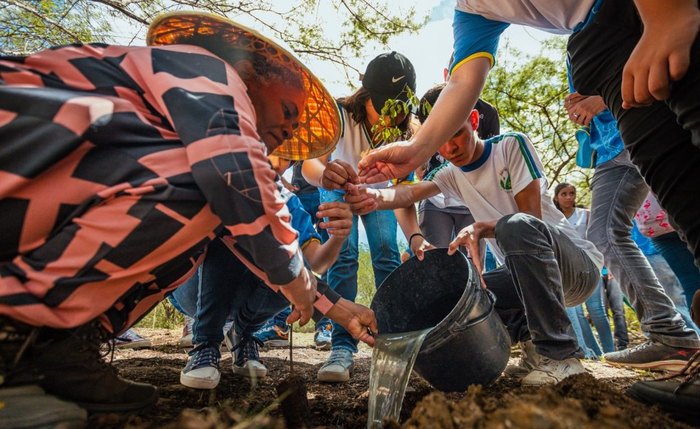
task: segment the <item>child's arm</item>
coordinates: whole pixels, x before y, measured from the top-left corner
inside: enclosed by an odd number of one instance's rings
[[[402,208],[408,207],[416,202],[432,197],[440,193],[439,187],[433,182],[427,181],[413,184],[398,185],[390,188],[380,189],[368,188],[349,185],[345,198],[346,202],[350,203],[353,212],[359,214],[365,214],[374,210],[384,210]]]
[[[319,227],[326,229],[329,234],[329,238],[326,242],[322,244],[316,240],[311,240],[302,250],[305,259],[315,273],[321,274],[325,273],[336,260],[346,238],[350,233],[352,226],[352,213],[348,204],[340,202],[332,202],[330,203],[324,203],[319,206],[319,212],[315,215],[320,218],[328,218],[328,222],[320,222]]]
[[[417,216],[415,206],[416,205],[412,204],[407,207],[395,209],[394,211],[397,221],[405,236],[411,250],[419,260],[423,261],[424,251],[435,248],[423,237],[417,221]]]
[[[700,27],[700,11],[696,0],[634,0],[644,26],[641,38],[629,58],[623,70],[622,87],[623,108],[637,107],[650,104],[655,100],[664,100],[670,96],[670,81],[680,80],[686,73],[690,64],[690,49],[696,38]]]

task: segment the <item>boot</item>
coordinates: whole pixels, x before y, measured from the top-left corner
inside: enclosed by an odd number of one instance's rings
[[[27,361],[29,366],[36,368],[42,376],[39,385],[49,393],[76,403],[91,413],[129,412],[139,410],[155,403],[158,398],[157,389],[152,385],[134,382],[121,378],[114,367],[103,361],[99,346],[107,340],[107,334],[96,322],[71,330],[45,330],[31,349],[31,355]]]

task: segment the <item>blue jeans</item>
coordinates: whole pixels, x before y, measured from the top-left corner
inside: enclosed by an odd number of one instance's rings
[[[607,275],[602,277],[603,292],[607,299],[607,303],[613,316],[614,333],[616,350],[621,350],[626,349],[629,343],[629,338],[624,310],[624,298],[618,282],[613,278]]]
[[[571,326],[575,334],[577,342],[582,351],[585,358],[588,359],[597,359],[602,353],[598,344],[587,322],[583,313],[582,303],[581,305],[566,308],[566,313],[571,323]],[[587,333],[583,333],[585,329]]]
[[[612,159],[596,167],[591,186],[592,194],[590,221],[586,237],[604,254],[607,266],[619,282],[622,290],[636,311],[643,331],[652,340],[674,347],[700,347],[700,340],[695,332],[687,328],[682,318],[660,284],[647,260],[631,237],[632,219],[648,192],[648,188],[635,166],[631,162],[627,150]]]
[[[193,344],[207,343],[219,345],[223,340],[223,327],[228,320],[234,321],[234,330],[238,335],[245,336],[253,334],[264,324],[266,320],[288,306],[289,302],[283,297],[270,289],[238,260],[219,239],[215,239],[209,244],[205,261],[196,274],[171,294],[171,300],[176,300],[176,307],[194,319],[193,332]]]
[[[314,226],[316,230],[322,238],[322,243],[328,240],[329,237],[327,231],[324,229],[318,228],[318,224],[320,220],[316,215],[320,204],[320,192],[311,193],[297,194],[305,211],[311,215],[312,221]]]
[[[377,211],[361,216],[367,235],[371,256],[375,282],[375,287],[379,287],[385,278],[396,268],[400,265],[400,256],[396,237],[397,229],[397,222],[392,210]],[[337,260],[326,273],[329,286],[346,299],[354,301],[357,294],[357,276],[359,264],[358,237],[358,216],[353,216],[353,223],[350,235],[346,238]],[[333,322],[332,349],[344,349],[357,352],[357,341],[341,326]],[[343,194],[339,192],[320,190],[321,202],[343,201]]]
[[[686,301],[682,287],[674,273],[664,257],[660,254],[654,254],[647,257],[654,271],[667,294],[674,304],[678,312],[685,322],[687,327],[700,334],[700,331],[691,318],[689,308]]]
[[[657,250],[664,258],[682,286],[688,309],[691,306],[693,295],[700,287],[700,271],[694,263],[693,256],[688,249],[686,243],[681,240],[677,232],[673,232],[651,238],[651,240]]]

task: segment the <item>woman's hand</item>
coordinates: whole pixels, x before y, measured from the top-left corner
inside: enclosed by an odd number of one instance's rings
[[[572,93],[566,96],[564,106],[569,114],[569,119],[575,123],[582,126],[588,126],[595,116],[607,108],[602,98],[598,96],[583,96],[577,93]]]

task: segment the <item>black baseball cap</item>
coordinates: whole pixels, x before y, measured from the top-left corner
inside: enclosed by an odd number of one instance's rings
[[[408,96],[406,89],[409,88],[415,93],[416,87],[416,75],[414,67],[408,59],[402,54],[392,51],[392,52],[380,54],[369,63],[365,72],[362,78],[362,85],[369,93],[374,109],[379,113],[388,99],[393,99],[409,103]]]

